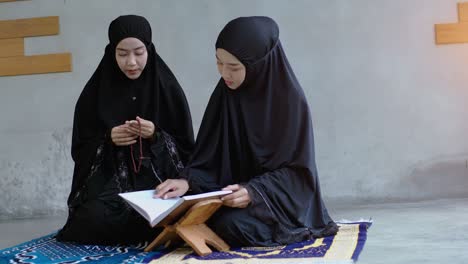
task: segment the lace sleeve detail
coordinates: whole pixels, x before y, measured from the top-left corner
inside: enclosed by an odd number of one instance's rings
[[[177,172],[179,172],[184,169],[184,166],[180,158],[179,151],[178,153],[177,147],[173,138],[167,133],[163,131],[161,131],[161,135],[169,154],[171,159],[170,159]]]
[[[151,151],[152,155],[151,159],[154,166],[159,176],[162,176],[162,180],[173,178],[178,178],[179,173],[184,169],[184,165],[180,157],[175,141],[172,136],[165,132],[159,129],[155,142],[151,146]]]

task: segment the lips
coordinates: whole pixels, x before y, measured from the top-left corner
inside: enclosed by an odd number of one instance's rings
[[[130,75],[134,75],[138,73],[138,70],[127,70],[126,72]]]
[[[227,81],[225,80],[226,85],[231,86],[233,83],[233,81]]]

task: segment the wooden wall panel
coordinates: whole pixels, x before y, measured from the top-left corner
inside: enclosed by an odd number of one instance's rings
[[[468,2],[464,2],[462,3],[458,3],[458,18],[459,22],[468,22]]]
[[[468,43],[468,2],[457,2],[458,16],[458,23],[442,24],[435,24],[435,41],[437,45],[444,44]]]
[[[0,58],[0,76],[11,76],[15,75],[36,74],[40,73],[63,72],[67,72],[71,71],[71,53],[60,53],[58,54],[54,54],[38,55],[30,56],[12,57]]]
[[[69,72],[72,70],[71,53],[66,53],[48,54],[25,56],[24,38],[29,37],[55,35],[59,34],[59,16],[49,16],[47,17],[42,17],[7,20],[0,20],[0,76],[8,76],[62,72]],[[0,3],[5,2],[22,1],[24,0],[0,0]]]
[[[9,57],[20,56],[24,56],[24,39],[22,38],[19,38],[15,39],[0,39],[0,57]]]
[[[16,38],[36,36],[55,35],[59,33],[59,16],[50,16],[48,17],[43,17],[22,19],[10,20],[0,20],[0,39],[11,38]]]
[[[453,24],[437,24],[435,25],[436,37],[436,44],[444,44],[459,43],[463,43],[468,42],[468,23],[457,23]]]

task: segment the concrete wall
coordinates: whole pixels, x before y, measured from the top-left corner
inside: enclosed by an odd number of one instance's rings
[[[134,13],[147,17],[153,28],[153,39],[158,51],[175,73],[186,93],[193,114],[194,128],[198,129],[209,96],[219,77],[215,68],[214,43],[218,33],[227,21],[238,16],[265,15],[273,17],[280,26],[280,37],[289,59],[307,95],[313,114],[315,128],[317,161],[324,195],[327,200],[406,200],[468,196],[468,106],[468,44],[438,46],[434,45],[434,24],[457,22],[456,0],[235,0],[143,0],[135,1],[113,0],[42,0],[0,3],[0,20],[55,15],[60,16],[61,33],[57,36],[27,38],[26,54],[73,52],[73,72],[0,78],[0,218],[23,217],[64,212],[72,174],[72,162],[70,155],[71,128],[74,105],[84,85],[94,71],[103,54],[107,39],[107,29],[111,20],[122,14]]]

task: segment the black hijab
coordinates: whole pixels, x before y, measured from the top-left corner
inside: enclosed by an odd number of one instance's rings
[[[79,98],[75,109],[72,142],[72,156],[75,162],[75,168],[70,199],[88,173],[92,162],[96,154],[97,147],[104,141],[110,142],[110,130],[114,127],[122,124],[127,120],[135,120],[137,116],[153,122],[157,129],[162,130],[174,137],[181,158],[184,163],[187,159],[193,146],[193,131],[190,111],[183,91],[172,72],[156,52],[155,48],[152,42],[152,33],[150,25],[144,17],[133,15],[128,15],[119,17],[110,23],[108,35],[110,43],[106,46],[104,55],[98,67],[84,88]],[[119,42],[128,37],[137,38],[145,44],[148,55],[147,63],[140,77],[134,80],[128,79],[118,66],[115,57],[115,49]]]
[[[246,78],[237,90],[230,90],[222,79],[218,83],[211,97],[203,118],[193,155],[182,176],[188,179],[193,191],[200,192],[215,190],[230,184],[240,183],[245,185],[251,197],[253,206],[258,203],[265,203],[271,213],[270,217],[273,221],[282,225],[283,234],[276,234],[279,241],[292,241],[285,234],[306,226],[315,236],[321,236],[327,225],[334,225],[322,201],[320,191],[315,161],[313,132],[310,112],[304,93],[291,68],[279,40],[279,30],[277,24],[269,17],[240,17],[229,22],[219,34],[215,48],[222,48],[236,57],[246,68]]]

